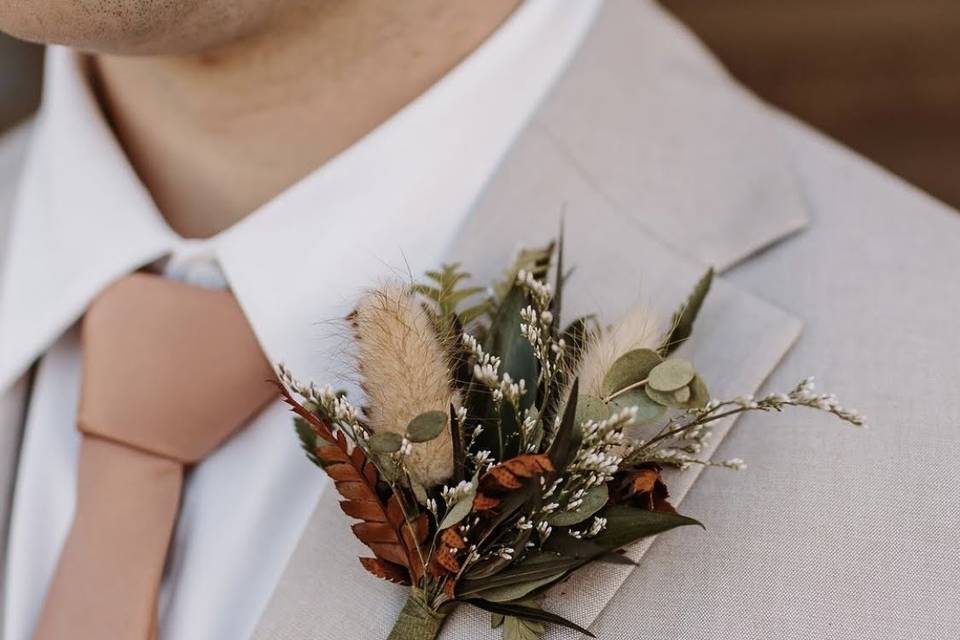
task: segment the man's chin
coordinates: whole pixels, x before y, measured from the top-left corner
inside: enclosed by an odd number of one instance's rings
[[[0,30],[16,38],[40,44],[61,45],[92,53],[123,55],[170,55],[195,53],[220,46],[249,33],[259,21],[244,7],[257,2],[225,2],[221,0],[188,0],[180,2],[165,2],[161,0],[132,0],[81,2],[74,0],[37,0],[27,3],[16,0],[0,0]]]

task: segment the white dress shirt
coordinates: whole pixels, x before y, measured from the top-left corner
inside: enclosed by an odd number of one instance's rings
[[[180,239],[166,224],[111,133],[86,82],[82,57],[62,48],[48,51],[44,95],[13,216],[0,301],[0,388],[17,377],[40,356],[20,457],[8,549],[5,640],[29,640],[73,517],[79,437],[74,425],[80,380],[81,349],[75,324],[96,292],[129,271],[150,264],[172,277],[210,286],[231,287],[270,360],[286,362],[297,374],[326,381],[344,365],[342,333],[326,320],[344,317],[361,289],[391,274],[406,277],[436,266],[503,155],[570,58],[589,27],[601,0],[559,3],[548,0],[527,0],[493,36],[441,81],[370,134],[233,227],[206,241]],[[172,640],[235,640],[249,637],[327,480],[304,457],[293,434],[289,412],[278,401],[190,473],[160,595],[160,638]]]

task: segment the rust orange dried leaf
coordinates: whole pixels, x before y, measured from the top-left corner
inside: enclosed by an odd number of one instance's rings
[[[478,493],[475,497],[472,509],[478,512],[486,511],[494,508],[500,504],[501,500],[497,498]]]
[[[517,489],[522,486],[517,476],[504,466],[497,466],[489,470],[485,477],[487,483],[493,487],[505,490]]]
[[[406,570],[398,565],[375,558],[360,557],[359,560],[364,568],[376,577],[399,584],[410,584]]]
[[[454,550],[446,546],[442,546],[435,555],[436,560],[439,565],[451,573],[458,573],[461,567],[454,554]]]
[[[652,492],[657,481],[660,480],[660,472],[655,469],[639,469],[629,475],[626,491],[627,497],[640,493]]]
[[[504,462],[502,466],[518,477],[529,478],[553,470],[553,466],[547,455],[541,454],[525,454],[513,458]]]
[[[445,582],[443,589],[443,591],[447,598],[451,600],[455,599],[455,591],[456,581],[452,578]]]
[[[441,537],[441,541],[447,546],[458,550],[463,549],[467,546],[466,545],[464,540],[454,527],[443,530]]]

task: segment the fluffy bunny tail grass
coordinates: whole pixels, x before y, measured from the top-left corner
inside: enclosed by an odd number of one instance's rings
[[[360,301],[352,318],[358,341],[358,366],[367,400],[367,418],[374,431],[389,431],[403,435],[411,419],[427,411],[448,411],[451,404],[459,408],[460,400],[451,383],[452,379],[445,352],[437,336],[430,317],[408,288],[397,282],[366,293]],[[405,464],[413,477],[427,487],[442,483],[452,475],[453,467],[451,434],[448,429],[437,438],[428,442],[415,445]]]
[[[632,311],[619,322],[600,334],[592,338],[586,347],[580,363],[579,374],[581,392],[599,396],[603,394],[602,386],[604,377],[615,360],[628,351],[640,348],[657,349],[662,341],[664,332],[657,318],[647,308],[639,307]]]

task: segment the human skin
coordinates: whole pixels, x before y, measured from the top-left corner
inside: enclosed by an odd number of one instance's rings
[[[489,36],[518,5],[520,0],[160,0],[0,0],[0,30],[37,42],[67,45],[89,53],[89,73],[105,113],[132,163],[171,227],[185,237],[208,237],[232,225],[376,127],[442,77]]]

